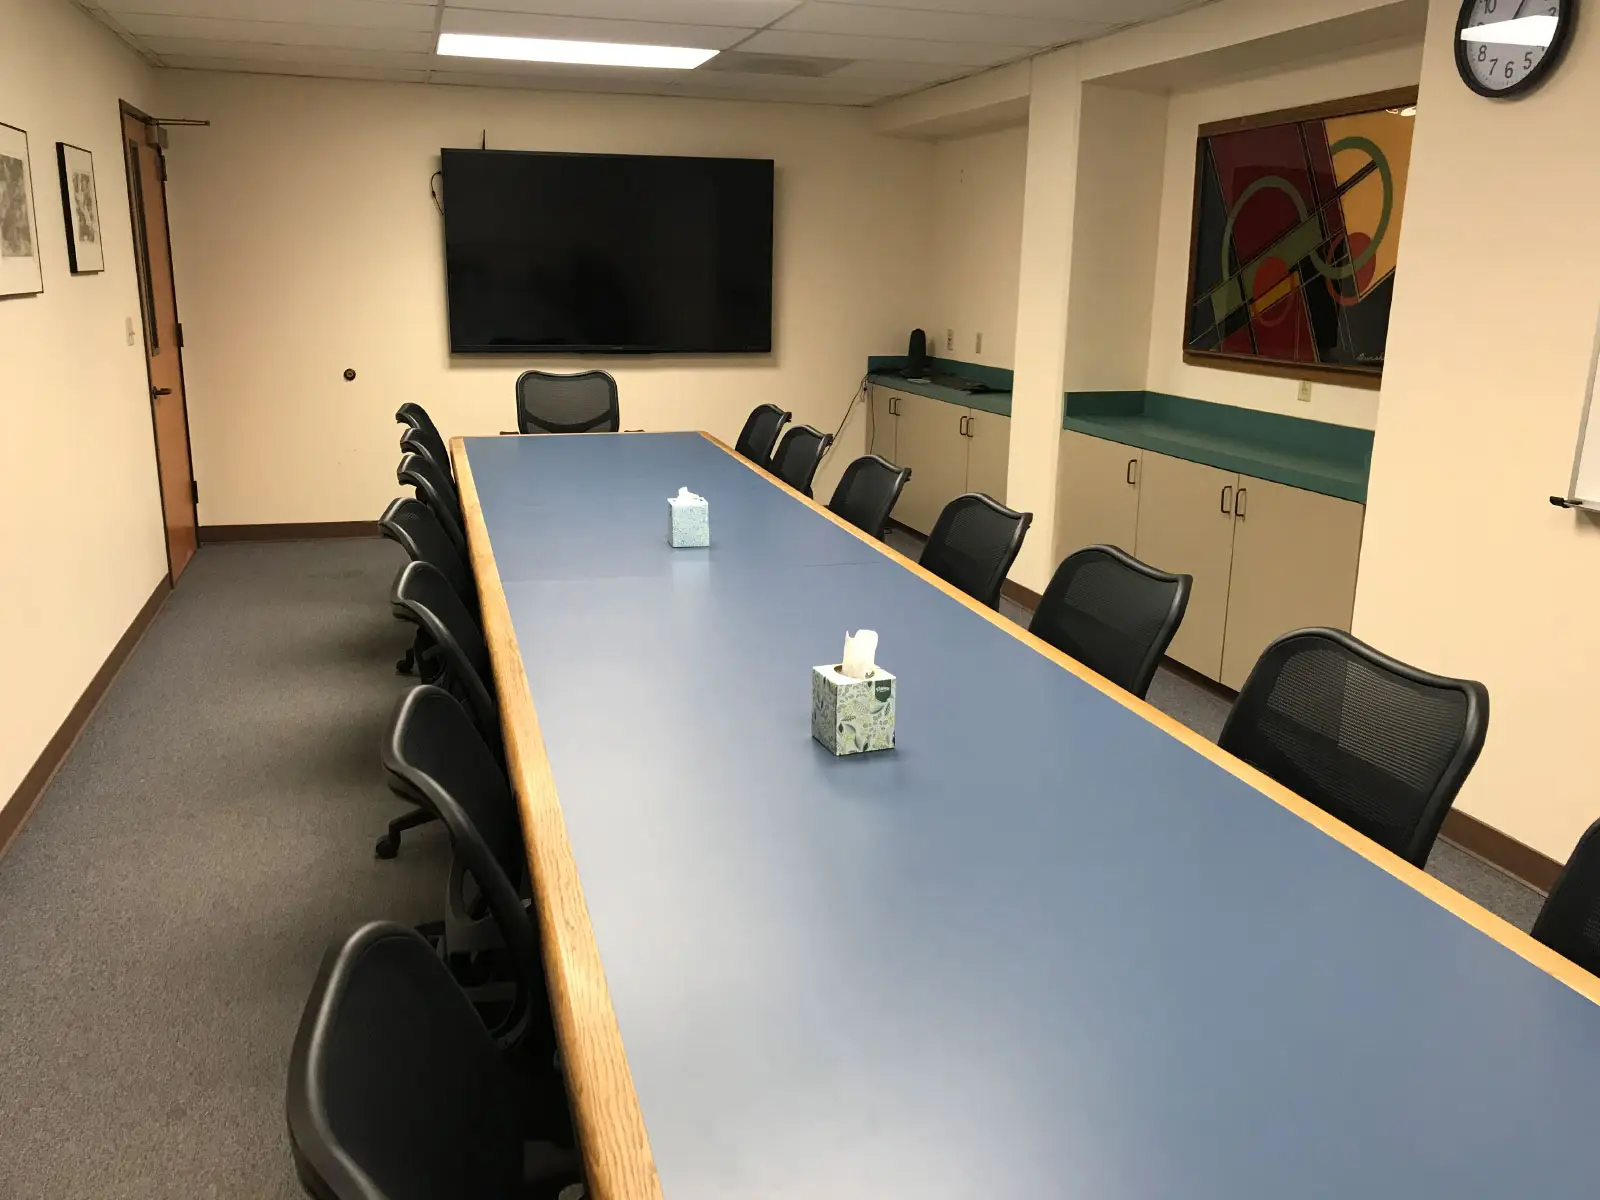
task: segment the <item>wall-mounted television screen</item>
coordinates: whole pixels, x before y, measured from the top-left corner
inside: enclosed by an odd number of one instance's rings
[[[450,339],[452,353],[763,353],[771,351],[774,169],[772,160],[443,149],[441,153]]]

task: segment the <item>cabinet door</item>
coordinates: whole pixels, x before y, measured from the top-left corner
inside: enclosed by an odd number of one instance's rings
[[[1279,635],[1304,626],[1328,626],[1348,631],[1351,621],[1364,514],[1360,504],[1242,475],[1237,492],[1232,574],[1221,680],[1227,687],[1240,688],[1264,648]]]
[[[1056,562],[1082,547],[1109,543],[1135,554],[1140,491],[1138,484],[1143,450],[1068,430],[1061,435],[1056,543]]]
[[[897,404],[898,394],[886,388],[874,386],[871,392],[871,434],[870,453],[878,455],[891,462],[896,462]]]
[[[1002,503],[1006,503],[1006,496],[1011,418],[969,408],[966,426],[968,447],[966,491],[985,493]]]
[[[1164,571],[1192,574],[1194,582],[1186,614],[1167,654],[1211,679],[1220,679],[1228,604],[1234,530],[1233,501],[1239,478],[1235,473],[1147,451],[1142,456],[1135,556]]]
[[[913,470],[895,510],[894,519],[926,536],[946,503],[966,490],[969,440],[960,432],[969,410],[925,397],[903,394],[898,396],[897,463]]]

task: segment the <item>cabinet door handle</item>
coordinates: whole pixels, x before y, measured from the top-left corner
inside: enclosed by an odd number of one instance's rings
[[[1137,460],[1131,458],[1128,462],[1125,477],[1128,485],[1133,486],[1137,483],[1135,472]]]
[[[1232,515],[1231,494],[1234,490],[1233,485],[1225,485],[1221,491],[1220,510],[1223,515]]]
[[[1246,515],[1246,510],[1247,488],[1241,486],[1237,491],[1234,506],[1234,516],[1242,521]]]
[[[888,411],[891,416],[899,416],[898,403],[898,397],[890,397]]]

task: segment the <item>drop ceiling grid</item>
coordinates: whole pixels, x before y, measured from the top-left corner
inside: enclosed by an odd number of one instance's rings
[[[377,78],[444,83],[494,81],[496,86],[560,87],[618,91],[868,104],[1029,56],[1047,48],[1104,34],[1131,22],[1174,13],[1204,0],[813,0],[376,0],[77,0],[159,66]],[[694,46],[743,54],[837,59],[848,66],[811,79],[732,71],[638,72],[618,68],[554,69],[547,65],[440,57],[433,52],[440,31]]]

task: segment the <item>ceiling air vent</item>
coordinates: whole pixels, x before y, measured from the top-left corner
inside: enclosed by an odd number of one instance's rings
[[[837,58],[774,55],[726,50],[708,61],[701,69],[707,71],[717,71],[747,74],[809,78],[824,77],[847,65],[853,60]]]

